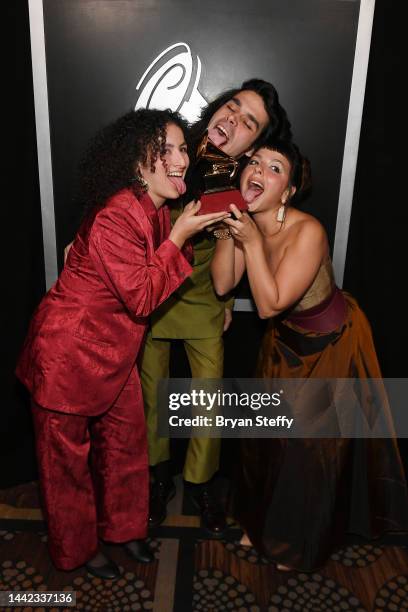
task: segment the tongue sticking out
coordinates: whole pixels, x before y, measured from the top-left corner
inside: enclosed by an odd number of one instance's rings
[[[211,142],[218,147],[220,147],[224,144],[226,143],[227,139],[226,135],[216,128],[212,128],[208,130],[208,137]]]
[[[253,202],[257,197],[263,193],[263,191],[260,187],[256,187],[252,185],[242,194],[244,199],[248,204]]]
[[[186,191],[186,185],[184,181],[181,177],[170,176],[169,175],[168,180],[173,183],[177,190],[180,195],[183,195]]]

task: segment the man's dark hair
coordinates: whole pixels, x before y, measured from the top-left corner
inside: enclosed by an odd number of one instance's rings
[[[137,191],[137,183],[135,183],[135,169],[138,163],[145,164],[149,158],[152,172],[158,156],[163,157],[165,151],[166,127],[169,123],[179,126],[187,138],[187,124],[178,113],[167,110],[154,110],[140,109],[130,111],[97,133],[90,143],[79,165],[77,183],[77,195],[76,199],[87,215],[94,210],[103,207],[111,196],[125,188],[132,188]]]
[[[292,137],[291,126],[285,111],[279,102],[278,94],[274,86],[270,83],[261,79],[251,79],[244,82],[241,87],[228,90],[221,94],[204,108],[198,121],[190,128],[190,138],[193,154],[204,134],[212,117],[221,107],[235,96],[242,91],[253,91],[262,98],[269,120],[268,124],[253,144],[256,149],[262,146],[263,142],[273,137],[283,140],[290,140]]]

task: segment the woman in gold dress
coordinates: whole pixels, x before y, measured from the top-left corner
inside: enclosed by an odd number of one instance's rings
[[[260,317],[270,319],[258,361],[257,376],[265,378],[378,379],[381,375],[368,321],[354,298],[338,289],[335,284],[326,233],[316,218],[293,207],[293,203],[307,181],[308,165],[293,143],[272,142],[255,152],[241,176],[241,192],[248,205],[249,215],[230,205],[236,219],[226,219],[227,229],[217,231],[218,242],[212,264],[213,283],[218,294],[223,295],[236,286],[246,269],[252,294]],[[356,533],[372,539],[387,531],[408,531],[408,497],[406,484],[395,437],[373,439],[334,437],[287,439],[248,439],[242,441],[240,471],[232,498],[232,513],[244,530],[243,545],[251,545],[276,562],[278,569],[311,571],[324,564],[334,547],[343,541],[345,533]],[[380,409],[388,419],[389,410],[386,399]]]

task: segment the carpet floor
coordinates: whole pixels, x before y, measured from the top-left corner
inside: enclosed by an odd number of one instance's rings
[[[55,569],[48,555],[46,528],[41,515],[37,483],[29,483],[0,492],[0,590],[76,591],[76,609],[96,612],[146,610],[157,612],[251,612],[324,611],[393,612],[408,611],[408,549],[406,540],[395,538],[373,542],[350,540],[343,548],[336,550],[323,568],[311,574],[296,572],[278,572],[273,565],[250,548],[239,546],[240,531],[232,527],[224,540],[210,540],[199,524],[199,518],[184,498],[180,479],[177,484],[178,494],[169,507],[169,515],[165,523],[150,534],[149,541],[155,552],[155,562],[148,565],[137,564],[127,557],[120,545],[106,545],[106,551],[122,569],[122,578],[115,582],[101,580],[91,576],[83,568],[70,572],[62,572]],[[70,610],[74,608],[25,607],[24,610]]]

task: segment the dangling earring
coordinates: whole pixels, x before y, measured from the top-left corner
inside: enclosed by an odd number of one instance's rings
[[[286,196],[285,200],[281,199],[281,205],[278,210],[276,219],[279,223],[283,224],[285,220],[286,214],[286,206],[288,199]],[[282,196],[284,195],[283,193]]]
[[[136,182],[143,192],[147,192],[149,187],[148,183],[147,182],[140,174],[136,174],[133,179],[133,182]]]
[[[286,208],[285,204],[282,204],[279,208],[277,214],[276,220],[280,223],[283,223],[285,219],[286,213]]]

